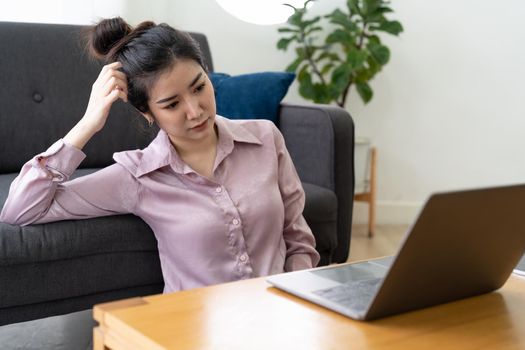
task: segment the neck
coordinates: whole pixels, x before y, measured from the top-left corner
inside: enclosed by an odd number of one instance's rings
[[[214,132],[209,134],[207,138],[196,141],[191,140],[187,141],[173,140],[170,135],[170,142],[174,147],[181,158],[183,159],[194,156],[194,155],[205,154],[212,151],[215,151],[217,144],[218,139],[216,126],[214,126]]]

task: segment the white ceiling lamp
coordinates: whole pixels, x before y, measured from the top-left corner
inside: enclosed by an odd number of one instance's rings
[[[282,4],[287,3],[295,7],[302,7],[305,1],[306,0],[216,0],[219,5],[227,12],[240,20],[250,23],[262,25],[269,25],[283,23],[293,14],[293,9]],[[314,3],[310,2],[308,7]]]

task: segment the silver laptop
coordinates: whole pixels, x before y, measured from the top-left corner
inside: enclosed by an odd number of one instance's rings
[[[518,275],[521,276],[525,276],[525,254],[518,263],[513,272]]]
[[[408,231],[395,257],[275,275],[268,278],[268,282],[280,289],[357,320],[370,320],[453,301],[493,291],[501,287],[510,275],[525,251],[525,185],[510,186],[434,194],[427,201],[416,220]]]

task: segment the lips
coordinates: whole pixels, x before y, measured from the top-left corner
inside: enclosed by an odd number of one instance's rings
[[[203,122],[190,128],[191,129],[197,129],[203,126],[207,123],[208,119],[205,119]]]

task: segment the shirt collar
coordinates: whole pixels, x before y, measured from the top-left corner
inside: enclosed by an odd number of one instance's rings
[[[137,178],[145,174],[166,166],[170,164],[170,152],[171,144],[168,135],[161,129],[158,133],[154,140],[142,151],[142,156],[137,167],[135,175]]]
[[[145,174],[171,164],[174,171],[178,173],[185,174],[192,172],[191,168],[181,160],[175,149],[172,145],[166,132],[161,129],[154,140],[143,150],[141,159],[136,171],[135,177],[139,177]],[[215,162],[214,169],[233,151],[235,142],[256,144],[257,145],[262,145],[261,140],[250,131],[240,124],[218,115],[216,115],[215,121],[218,131],[217,157]]]

